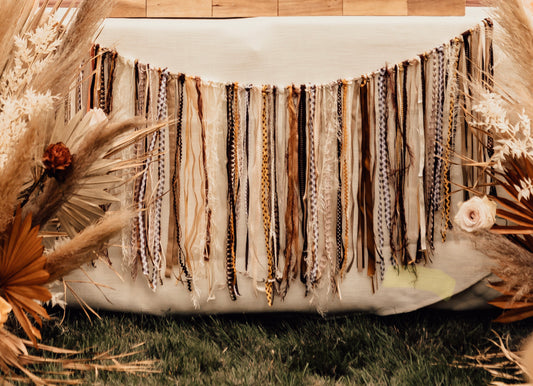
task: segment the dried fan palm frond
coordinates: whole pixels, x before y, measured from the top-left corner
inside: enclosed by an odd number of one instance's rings
[[[45,309],[34,301],[37,300],[43,302],[51,299],[51,294],[44,285],[48,282],[49,274],[44,268],[47,259],[43,256],[43,249],[42,239],[38,235],[39,227],[31,227],[31,216],[26,216],[23,220],[20,209],[16,213],[14,220],[5,234],[5,238],[0,241],[0,295],[12,306],[14,315],[28,336],[35,344],[37,339],[41,339],[40,332],[32,323],[27,314],[31,315],[34,320],[40,325],[42,324],[41,318],[50,319]]]
[[[48,179],[43,185],[42,192],[33,196],[24,208],[24,213],[34,213],[34,224],[44,224],[54,217],[65,203],[69,202],[75,194],[80,193],[80,188],[112,188],[112,184],[120,183],[121,181],[107,173],[113,170],[112,164],[119,162],[115,160],[109,160],[105,158],[107,153],[115,142],[116,137],[131,130],[139,125],[139,119],[133,119],[118,123],[104,122],[92,128],[83,138],[79,146],[72,149],[73,157],[71,169],[62,182],[55,179]],[[78,195],[78,203],[80,197],[87,197],[88,193],[81,192],[81,196]],[[79,225],[87,225],[91,223],[90,219]],[[109,196],[100,193],[101,198]],[[138,138],[139,133],[135,132],[134,136]]]

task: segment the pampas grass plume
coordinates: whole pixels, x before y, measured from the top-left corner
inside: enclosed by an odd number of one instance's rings
[[[121,209],[123,210],[112,212],[107,212],[103,218],[95,224],[91,225],[86,228],[73,238],[65,243],[55,248],[51,253],[47,255],[47,261],[45,268],[50,274],[49,283],[61,278],[72,271],[93,260],[95,256],[90,252],[101,250],[105,247],[106,241],[120,232],[123,228],[129,224],[131,219],[135,215],[131,210]]]

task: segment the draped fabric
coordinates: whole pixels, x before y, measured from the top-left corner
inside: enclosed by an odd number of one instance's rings
[[[124,187],[126,204],[140,210],[129,231],[123,234],[124,265],[135,278],[140,272],[155,291],[167,276],[186,289],[195,306],[223,295],[238,303],[245,287],[270,305],[285,298],[300,281],[305,285],[304,295],[326,309],[328,297],[342,298],[341,283],[353,274],[369,278],[368,287],[377,295],[389,274],[433,262],[435,246],[442,243],[450,229],[457,197],[452,194],[452,184],[466,184],[476,178],[468,169],[451,161],[456,151],[471,156],[483,151],[483,143],[469,134],[463,110],[469,111],[472,102],[466,80],[480,78],[479,69],[488,69],[492,62],[491,22],[487,21],[429,52],[352,79],[343,79],[326,84],[276,86],[232,83],[224,84],[152,68],[149,64],[130,63],[115,52],[100,48],[93,65],[95,74],[88,91],[85,106],[136,114],[152,120],[169,118],[167,125],[131,150],[129,154],[148,152],[147,160],[131,175],[135,180]],[[70,111],[81,103],[77,92],[70,95]]]

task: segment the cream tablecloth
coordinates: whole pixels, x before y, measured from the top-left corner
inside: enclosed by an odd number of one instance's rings
[[[266,83],[284,86],[294,83],[328,83],[340,78],[353,78],[379,69],[386,63],[397,63],[438,46],[479,23],[486,16],[483,8],[468,9],[465,17],[292,17],[237,19],[108,19],[97,41],[103,46],[116,49],[120,55],[156,66],[214,81],[259,84]],[[362,310],[382,314],[405,312],[441,302],[445,297],[465,291],[457,300],[442,303],[449,308],[470,308],[482,305],[492,294],[485,289],[482,280],[489,275],[489,260],[472,249],[469,241],[461,237],[451,237],[445,245],[438,244],[433,263],[419,270],[417,279],[411,276],[385,286],[373,295],[369,280],[364,273],[350,272],[341,285],[342,298],[313,299],[304,296],[304,285],[294,285],[284,302],[277,299],[273,308],[268,307],[265,296],[244,279],[239,279],[241,297],[235,302],[231,301],[224,286],[217,291],[215,299],[195,305],[184,287],[173,279],[166,279],[163,286],[152,292],[141,276],[133,283],[127,273],[122,272],[120,254],[116,249],[111,251],[115,269],[124,279],[100,263],[86,270],[94,281],[113,287],[97,289],[94,285],[73,283],[77,293],[90,305],[96,308],[161,314],[168,312],[200,313],[322,310],[331,311]],[[87,280],[82,272],[71,275],[68,279]]]

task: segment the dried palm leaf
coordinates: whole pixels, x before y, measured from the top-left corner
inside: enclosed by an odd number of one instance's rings
[[[38,235],[39,227],[31,227],[32,220],[30,215],[22,219],[21,210],[17,210],[14,220],[5,234],[5,238],[0,241],[0,295],[12,306],[14,315],[28,336],[35,344],[37,339],[41,339],[40,331],[32,323],[27,314],[31,315],[38,324],[42,324],[41,318],[50,319],[45,309],[34,301],[38,300],[42,302],[51,299],[51,294],[44,285],[48,282],[49,274],[44,268],[47,259],[43,256],[43,249],[42,239]]]
[[[101,207],[119,201],[111,192],[125,182],[114,173],[137,166],[141,161],[136,159],[124,160],[108,158],[158,129],[161,125],[156,125],[142,130],[130,131],[121,136],[116,134],[133,126],[124,127],[111,124],[100,110],[86,114],[80,111],[67,125],[63,125],[63,120],[58,120],[48,140],[50,144],[61,141],[74,152],[74,162],[78,164],[86,164],[84,172],[75,183],[76,174],[72,173],[68,176],[70,195],[66,194],[65,184],[56,184],[56,188],[61,188],[61,194],[64,201],[61,205],[59,202],[57,211],[53,216],[57,217],[62,228],[71,238],[87,226],[95,222],[104,215],[104,211]],[[103,126],[98,120],[116,128],[106,133],[102,132]],[[33,171],[37,181],[43,173],[42,166]],[[89,152],[92,159],[87,159],[88,149],[93,149]],[[88,135],[99,131],[101,135]],[[138,120],[133,120],[133,125],[138,124]]]
[[[104,160],[107,152],[117,136],[130,131],[139,125],[139,119],[132,119],[120,123],[104,122],[92,127],[86,134],[79,146],[73,149],[74,158],[71,169],[64,182],[60,182],[54,179],[48,179],[44,184],[42,193],[33,196],[24,209],[25,213],[29,212],[34,213],[34,224],[44,224],[50,220],[66,202],[70,200],[74,194],[79,193],[81,188],[90,185],[94,190],[95,184],[109,188],[109,182],[120,182],[115,177],[107,175],[106,168],[102,167],[102,162],[95,163],[100,160]],[[93,167],[94,165],[100,172],[95,175]],[[82,197],[88,194],[82,192]],[[107,170],[112,170],[111,165],[106,165],[111,168]],[[113,163],[117,160],[107,161]]]

